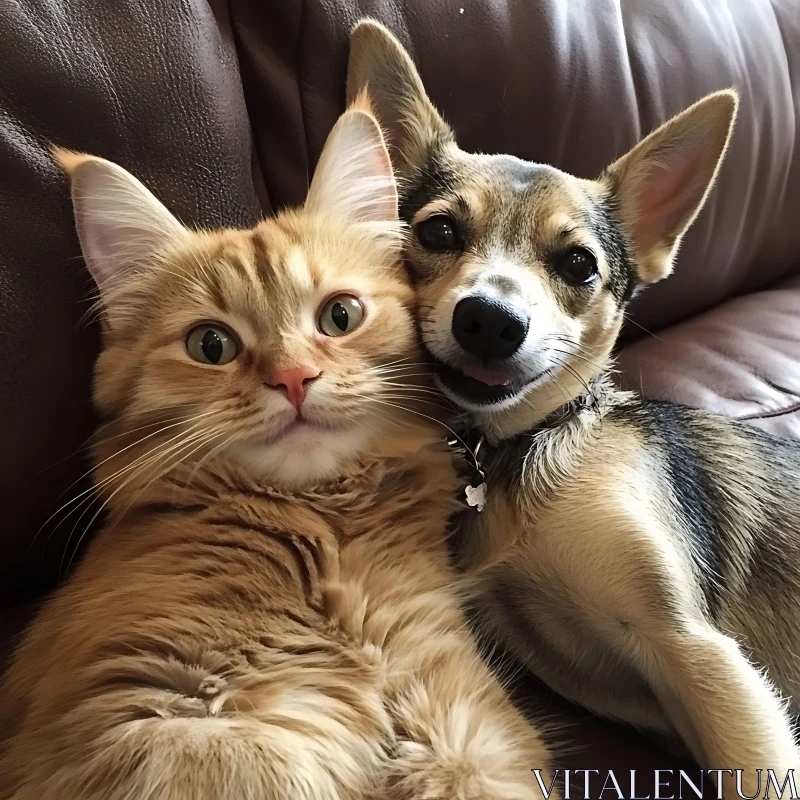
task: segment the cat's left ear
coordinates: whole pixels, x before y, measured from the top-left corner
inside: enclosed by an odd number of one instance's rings
[[[335,215],[352,222],[398,222],[398,192],[389,155],[380,126],[372,112],[367,95],[364,91],[339,119],[329,135],[314,174],[305,207],[308,211]]]
[[[120,166],[101,158],[54,147],[52,151],[54,157],[70,178],[76,226],[85,262],[102,295],[119,289],[126,279],[159,253],[186,240],[190,233],[143,184]]]

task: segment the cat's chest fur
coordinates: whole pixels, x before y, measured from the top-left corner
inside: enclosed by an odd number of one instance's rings
[[[220,504],[242,519],[243,524],[258,522],[282,528],[285,535],[324,538],[327,545],[341,557],[350,551],[371,548],[399,547],[409,554],[423,549],[444,550],[443,531],[449,517],[459,506],[457,500],[458,480],[454,473],[449,454],[434,450],[409,458],[388,458],[369,461],[352,474],[333,485],[294,494],[283,493],[257,484],[234,484]]]
[[[58,593],[42,614],[37,633],[28,644],[37,663],[46,663],[57,651],[67,673],[82,677],[63,699],[71,703],[117,673],[119,659],[131,652],[154,653],[169,662],[171,692],[195,673],[224,677],[231,686],[247,685],[261,674],[299,656],[321,665],[343,657],[358,674],[382,674],[393,647],[403,649],[405,638],[423,627],[432,636],[459,629],[463,621],[452,598],[454,576],[447,557],[446,524],[458,502],[458,482],[448,453],[434,449],[407,458],[374,460],[336,486],[296,495],[270,490],[226,465],[214,464],[151,486],[120,518],[110,520],[77,569],[68,588]],[[62,697],[58,674],[42,675],[39,691]],[[152,667],[136,663],[137,679],[148,684]],[[89,674],[87,667],[101,659],[104,671]],[[31,674],[24,683],[38,680]]]
[[[225,559],[224,546],[253,553],[246,578],[259,585],[261,602],[268,605],[280,597],[283,603],[304,608],[336,625],[356,608],[375,609],[399,604],[402,598],[452,586],[453,576],[447,548],[447,523],[459,506],[459,485],[450,454],[438,447],[428,447],[411,456],[371,459],[333,485],[299,493],[285,493],[262,485],[238,471],[226,467],[206,470],[203,475],[193,477],[197,495],[182,500],[184,507],[197,510],[177,527],[168,513],[154,519],[147,532],[165,554],[186,539],[186,522],[192,526],[199,546],[207,548],[203,559]],[[140,552],[149,545],[139,544]]]

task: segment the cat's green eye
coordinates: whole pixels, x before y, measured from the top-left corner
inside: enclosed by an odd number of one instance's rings
[[[318,320],[319,329],[326,335],[336,337],[346,335],[352,332],[361,324],[364,314],[363,306],[357,298],[348,294],[340,294],[329,299],[323,307]]]
[[[189,354],[195,361],[202,363],[218,366],[229,363],[238,355],[239,349],[236,341],[232,334],[219,325],[203,324],[194,328],[187,336],[186,347]]]

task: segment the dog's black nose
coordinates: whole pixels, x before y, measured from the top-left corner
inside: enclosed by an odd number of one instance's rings
[[[516,306],[483,296],[470,296],[461,300],[454,309],[452,321],[452,331],[455,338],[466,352],[485,360],[498,360],[508,358],[519,349],[527,334],[530,318],[529,314]]]

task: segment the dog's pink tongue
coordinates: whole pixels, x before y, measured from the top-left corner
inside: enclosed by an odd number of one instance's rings
[[[469,367],[465,367],[462,372],[468,376],[489,386],[503,386],[510,383],[511,379],[507,374],[499,372],[494,372],[477,368]]]

